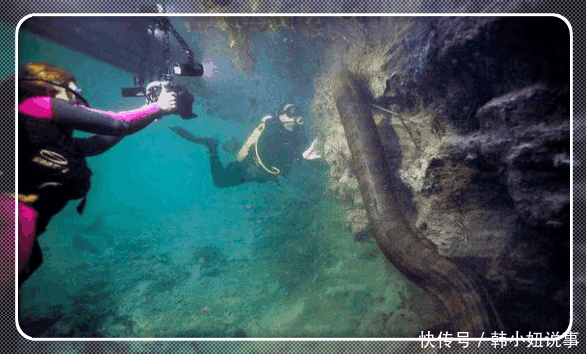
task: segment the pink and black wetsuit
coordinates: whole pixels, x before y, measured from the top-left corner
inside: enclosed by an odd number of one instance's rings
[[[154,114],[161,111],[156,102],[134,110],[117,113],[88,108],[84,106],[70,103],[63,100],[46,97],[33,97],[26,99],[20,103],[18,109],[19,113],[32,118],[42,120],[49,120],[57,124],[67,126],[74,129],[105,135],[115,136],[131,134],[143,128],[155,119]]]
[[[37,215],[31,214],[25,217],[26,210],[19,207],[19,237],[19,249],[24,250],[18,256],[29,260],[18,278],[20,285],[31,273],[39,267],[42,261],[42,255],[36,237],[42,233],[53,216],[65,207],[69,200],[84,198],[80,207],[83,207],[90,184],[91,172],[87,165],[85,158],[103,153],[121,140],[123,136],[137,132],[162,116],[160,107],[155,103],[134,110],[118,113],[101,111],[50,97],[33,97],[22,100],[18,107],[18,146],[19,156],[18,195],[35,195],[39,198],[28,206],[33,208]],[[95,134],[87,138],[73,138],[74,129]],[[25,236],[22,231],[32,230],[33,238]]]

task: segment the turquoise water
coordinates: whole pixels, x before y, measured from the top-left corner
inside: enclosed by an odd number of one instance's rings
[[[308,106],[312,96],[311,77],[314,65],[303,65],[284,74],[279,68],[285,54],[270,49],[281,37],[256,38],[254,73],[245,74],[228,66],[232,58],[225,52],[215,52],[216,61],[224,65],[222,73],[207,83],[218,94],[213,100],[197,98],[194,110],[200,117],[186,121],[177,116],[168,116],[124,140],[106,153],[87,160],[94,174],[85,213],[78,216],[73,201],[54,219],[39,240],[46,261],[22,288],[22,327],[31,335],[41,337],[190,338],[211,337],[396,337],[416,335],[418,328],[429,323],[421,311],[408,306],[405,300],[422,294],[387,262],[372,239],[358,243],[348,230],[341,205],[327,194],[327,172],[310,166],[296,166],[291,177],[279,183],[250,184],[228,189],[218,189],[212,185],[206,149],[176,137],[167,126],[179,125],[199,135],[216,137],[223,142],[235,137],[243,141],[263,115],[271,113],[288,97],[295,96],[297,103]],[[133,85],[131,74],[23,32],[19,46],[19,63],[29,59],[50,61],[74,71],[85,96],[93,107],[113,111],[132,109],[143,104],[140,98],[121,98],[119,88]],[[222,161],[229,162],[234,155],[222,149]],[[305,56],[320,55],[320,49],[308,48]],[[216,105],[216,110],[197,109]],[[255,105],[245,103],[253,96]]]

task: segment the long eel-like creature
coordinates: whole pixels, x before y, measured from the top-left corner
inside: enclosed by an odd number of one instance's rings
[[[361,87],[358,80],[349,71],[340,71],[333,79],[333,95],[352,156],[354,168],[371,225],[379,247],[390,262],[409,279],[436,297],[445,308],[453,331],[466,332],[472,337],[486,336],[493,331],[500,331],[504,329],[492,302],[478,277],[470,270],[459,266],[439,254],[436,248],[422,241],[406,220],[388,182],[395,177],[388,175],[381,142],[368,104],[369,96]]]

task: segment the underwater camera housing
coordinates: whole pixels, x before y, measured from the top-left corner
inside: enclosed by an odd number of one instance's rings
[[[153,19],[145,28],[147,32],[145,48],[150,48],[150,43],[155,41],[156,37],[155,33],[163,33],[163,48],[160,49],[165,53],[164,63],[150,63],[150,70],[146,70],[148,65],[144,64],[149,62],[149,52],[145,49],[139,72],[135,76],[135,87],[130,87],[122,88],[121,93],[122,97],[146,97],[148,103],[156,102],[162,90],[176,93],[179,105],[178,112],[183,119],[190,119],[198,116],[191,111],[195,99],[184,86],[176,83],[171,82],[172,76],[201,77],[204,73],[204,68],[202,64],[195,61],[193,52],[189,47],[187,43],[173,26],[168,18],[162,17]],[[172,71],[168,68],[170,47],[169,37],[172,34],[180,45],[185,57],[182,63],[178,63],[173,66]],[[161,80],[159,81],[153,81],[144,88],[144,84],[145,80]],[[155,69],[153,66],[160,66]]]
[[[174,92],[177,96],[178,106],[177,113],[184,119],[190,119],[198,116],[192,111],[194,100],[194,96],[182,85],[169,81],[153,81],[147,85],[144,95],[146,98],[147,103],[157,102],[159,97],[162,92]]]

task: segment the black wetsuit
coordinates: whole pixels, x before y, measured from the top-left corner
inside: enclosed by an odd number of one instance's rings
[[[224,168],[219,158],[216,147],[210,149],[210,162],[213,181],[216,186],[222,188],[236,186],[246,182],[257,182],[261,183],[272,180],[275,181],[279,175],[285,176],[289,175],[292,166],[296,159],[301,158],[303,149],[307,142],[306,133],[298,126],[292,131],[286,130],[278,118],[273,116],[272,118],[267,120],[264,131],[258,141],[258,152],[262,162],[269,169],[276,167],[281,171],[277,174],[272,174],[263,169],[256,161],[254,157],[256,154],[254,144],[250,149],[246,158],[242,161],[235,161],[230,163]]]
[[[84,198],[78,210],[81,214],[85,201],[85,197],[90,187],[91,170],[88,168],[85,157],[101,154],[119,142],[123,136],[140,130],[161,116],[159,107],[155,104],[133,111],[118,113],[94,110],[62,100],[46,97],[35,97],[22,100],[19,105],[18,123],[19,133],[18,148],[19,154],[18,195],[35,195],[39,198],[30,204],[38,213],[36,224],[36,237],[44,232],[51,218],[65,207],[69,200]],[[36,238],[27,266],[19,276],[19,286],[42,264],[42,254]],[[87,138],[73,138],[74,129],[96,134]]]
[[[287,131],[277,117],[271,116],[271,118],[265,121],[265,127],[258,141],[258,153],[263,165],[270,170],[279,169],[279,174],[272,174],[266,171],[255,159],[256,153],[254,144],[251,146],[246,157],[241,161],[234,161],[224,167],[220,159],[216,140],[211,138],[200,138],[193,135],[188,131],[178,126],[170,127],[173,131],[185,139],[197,144],[201,144],[209,147],[210,157],[210,164],[213,182],[216,187],[221,188],[233,187],[248,182],[258,182],[277,181],[278,176],[288,175],[294,162],[301,158],[303,148],[307,141],[307,136],[304,130],[298,126],[292,131]]]

